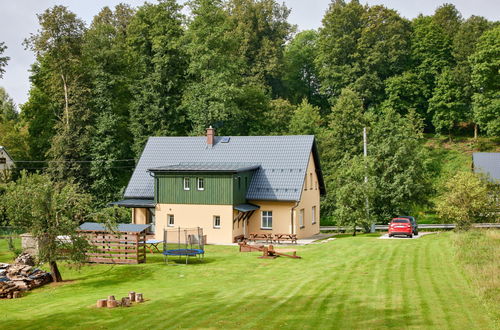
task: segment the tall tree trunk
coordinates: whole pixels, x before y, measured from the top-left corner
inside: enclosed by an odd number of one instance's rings
[[[66,123],[67,128],[69,128],[69,100],[67,83],[64,74],[61,74],[61,77],[63,82],[64,94],[65,100],[64,115]]]
[[[56,261],[51,261],[49,262],[51,273],[51,275],[54,282],[62,282],[62,277],[59,271]]]
[[[352,236],[356,236],[356,225],[357,227],[356,222],[353,227],[353,232]]]
[[[474,124],[474,139],[477,140],[478,136],[478,125],[476,124]]]

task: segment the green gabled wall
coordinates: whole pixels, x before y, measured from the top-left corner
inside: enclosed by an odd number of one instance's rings
[[[197,204],[220,205],[234,205],[246,202],[246,193],[250,184],[252,172],[244,172],[235,174],[229,173],[168,173],[156,173],[155,178],[155,202],[162,204]],[[197,178],[204,178],[205,190],[201,191],[197,189]],[[190,190],[184,190],[183,185],[183,177],[190,177]],[[240,178],[240,187],[238,190],[238,175]]]

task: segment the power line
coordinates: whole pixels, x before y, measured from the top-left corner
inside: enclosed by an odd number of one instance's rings
[[[85,163],[104,162],[122,162],[135,161],[135,159],[120,159],[116,160],[14,160],[14,163]]]

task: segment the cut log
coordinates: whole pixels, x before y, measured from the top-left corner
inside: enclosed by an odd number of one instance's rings
[[[111,295],[109,296],[108,297],[108,301],[111,300],[116,300],[115,297],[116,296]]]
[[[118,306],[118,302],[115,300],[108,300],[107,303],[107,307],[110,308],[114,308]]]
[[[95,305],[99,308],[102,308],[107,307],[107,300],[105,299],[99,299],[98,301],[97,299],[97,304]]]
[[[135,294],[136,296],[135,292],[131,291],[133,292],[129,292],[129,297],[130,301],[135,301]]]
[[[141,293],[137,293],[135,299],[135,301],[140,303],[144,301],[143,296],[143,294]]]
[[[124,307],[129,307],[131,306],[131,302],[129,298],[130,297],[123,297],[121,300],[121,306]]]

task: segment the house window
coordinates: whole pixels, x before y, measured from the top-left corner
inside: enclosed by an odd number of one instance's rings
[[[183,184],[184,190],[190,190],[190,179],[186,177],[183,180]]]
[[[197,181],[197,189],[201,191],[204,190],[204,179],[202,178],[198,178]]]
[[[0,158],[0,164],[6,164],[6,158]]]
[[[217,229],[219,229],[221,227],[221,223],[220,216],[214,216],[213,219],[213,227]]]
[[[261,225],[261,229],[272,229],[272,211],[262,211]]]
[[[175,215],[169,214],[167,216],[167,226],[169,227],[173,227],[175,225],[174,216]]]
[[[315,185],[315,190],[318,190],[318,183],[316,180]]]
[[[310,174],[310,190],[314,189],[313,188],[313,176],[311,172]]]
[[[312,224],[315,224],[316,222],[316,206],[312,206],[312,215],[311,213]]]
[[[241,178],[239,175],[237,178],[238,189],[240,190],[241,188]]]
[[[245,177],[245,189],[248,189],[248,177]]]
[[[304,209],[301,209],[299,212],[299,224],[300,228],[304,228]]]

